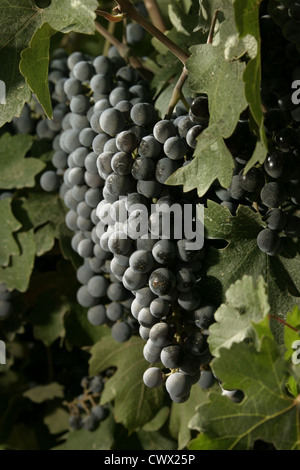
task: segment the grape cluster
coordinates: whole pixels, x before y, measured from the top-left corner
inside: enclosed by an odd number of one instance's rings
[[[118,341],[126,341],[135,330],[137,323],[130,313],[130,307],[133,297],[124,287],[113,273],[110,267],[112,255],[101,247],[99,241],[103,228],[96,211],[98,204],[103,200],[104,184],[105,180],[98,170],[98,156],[105,151],[109,153],[117,150],[115,135],[127,126],[127,115],[132,105],[149,98],[149,91],[134,69],[127,67],[114,48],[110,48],[109,57],[100,56],[93,59],[76,52],[67,58],[63,56],[51,62],[51,68],[57,80],[52,96],[54,102],[59,101],[53,109],[65,107],[58,120],[57,130],[61,129],[53,141],[54,154],[52,160],[56,172],[49,170],[43,174],[40,181],[42,188],[51,191],[56,190],[60,181],[60,193],[69,211],[66,215],[66,226],[73,231],[72,248],[85,260],[77,272],[78,281],[82,284],[77,293],[77,299],[80,305],[88,309],[87,318],[93,325],[98,326],[107,323],[112,328],[112,336]]]
[[[107,405],[100,405],[101,396],[105,383],[114,373],[114,369],[108,369],[103,373],[90,378],[85,376],[81,381],[82,393],[72,401],[67,403],[66,403],[70,413],[69,424],[72,430],[77,430],[82,428],[88,431],[92,431],[96,430],[100,423],[102,421],[108,416],[108,409]]]
[[[208,118],[207,96],[202,95],[193,100],[189,113],[180,103],[171,119],[158,120],[153,105],[144,100],[135,103],[126,114],[126,120],[122,119],[119,109],[121,101],[117,101],[100,115],[100,128],[115,141],[115,147],[108,151],[105,147],[97,160],[98,173],[105,182],[103,189],[103,200],[98,204],[96,212],[101,222],[102,233],[98,232],[100,248],[114,256],[109,266],[113,274],[136,297],[131,305],[132,316],[138,321],[140,336],[147,341],[144,350],[144,358],[151,363],[161,362],[167,371],[152,367],[145,372],[144,381],[147,386],[154,387],[164,383],[173,401],[182,402],[188,399],[192,383],[198,382],[200,378],[200,366],[208,363],[211,357],[207,346],[207,329],[214,320],[215,306],[202,304],[200,275],[201,261],[205,254],[204,248],[193,249],[188,247],[190,240],[182,236],[176,237],[178,222],[172,216],[171,208],[176,204],[183,210],[187,205],[191,207],[191,227],[195,221],[195,209],[200,201],[195,191],[187,194],[164,184],[168,177],[182,165],[190,163],[198,134],[207,126]],[[151,206],[156,200],[156,210],[151,212]]]

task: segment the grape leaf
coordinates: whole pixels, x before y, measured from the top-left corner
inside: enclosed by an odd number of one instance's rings
[[[285,325],[284,332],[284,339],[286,350],[285,356],[286,360],[290,359],[294,353],[293,345],[294,341],[300,341],[300,310],[298,306],[295,306],[292,311],[287,313],[286,320],[287,325]]]
[[[252,326],[252,322],[260,322],[269,312],[269,307],[265,282],[262,276],[258,277],[256,285],[254,285],[252,277],[244,275],[242,279],[235,282],[226,292],[226,303],[221,305],[215,313],[215,318],[216,322],[209,327],[210,334],[208,338],[211,353],[218,358],[221,348],[225,348],[229,349],[233,343],[239,343],[243,341],[247,338],[254,338],[255,331]]]
[[[13,201],[13,211],[17,218],[21,221],[23,226],[28,230],[32,228],[34,229],[34,235],[36,243],[36,253],[38,257],[42,255],[53,247],[55,240],[60,238],[60,228],[61,224],[65,224],[65,210],[61,198],[56,194],[52,194],[44,192],[35,191],[28,194],[26,198],[18,198]]]
[[[260,351],[257,351],[253,344],[233,344],[230,349],[222,349],[219,358],[214,359],[212,366],[215,374],[223,382],[222,386],[226,389],[239,389],[243,391],[245,396],[242,402],[238,404],[233,402],[226,397],[216,393],[210,393],[210,402],[199,407],[197,417],[193,419],[192,427],[206,433],[212,442],[216,441],[217,448],[220,448],[221,438],[225,449],[251,449],[255,440],[260,439],[274,444],[277,449],[284,450],[300,449],[299,420],[299,397],[295,399],[286,394],[285,386],[288,375],[288,366],[283,357],[282,351],[272,338],[267,337],[262,340]]]
[[[113,419],[113,415],[111,411],[107,418],[103,420],[95,431],[91,432],[83,429],[72,431],[61,437],[67,440],[51,450],[108,450],[112,449],[114,442],[114,433],[115,423]]]
[[[26,199],[21,200],[21,205],[20,210],[25,211],[31,225],[35,229],[47,223],[47,222],[51,222],[55,227],[64,221],[65,215],[63,204],[59,195],[55,194],[47,193],[43,191],[38,192],[30,192]]]
[[[222,6],[222,0],[199,0],[199,8],[197,22],[196,30],[200,29],[207,33],[208,33],[213,18],[214,12]],[[218,19],[220,19],[220,15],[218,15]]]
[[[221,186],[228,187],[231,181],[234,164],[232,157],[224,142],[223,138],[219,137],[218,133],[210,132],[215,128],[220,129],[222,123],[218,122],[215,126],[211,126],[202,133],[201,142],[198,138],[197,146],[194,155],[195,158],[187,165],[177,170],[167,179],[166,184],[171,185],[178,185],[183,184],[185,193],[195,188],[200,196],[205,194],[213,181],[218,178]]]
[[[267,150],[267,141],[263,124],[263,116],[261,98],[261,44],[259,18],[260,4],[262,0],[257,0],[254,2],[251,0],[245,0],[239,1],[235,0],[234,5],[236,25],[240,34],[240,39],[248,35],[252,36],[257,41],[257,51],[254,57],[251,57],[246,66],[243,77],[245,84],[245,95],[251,111],[252,116],[258,125],[259,131],[259,136],[261,144],[264,149],[264,157],[266,156]],[[263,161],[258,160],[254,161],[254,157],[252,157],[252,161],[247,164],[248,169],[258,161],[263,164]]]
[[[69,413],[63,408],[58,407],[60,408],[55,407],[51,412],[47,412],[46,416],[44,418],[44,422],[45,424],[48,428],[50,433],[52,434],[56,434],[61,433],[64,431],[68,430],[69,426]]]
[[[32,92],[34,92],[38,100],[42,106],[48,118],[52,119],[52,107],[48,80],[50,37],[56,32],[45,22],[43,26],[36,31],[31,40],[28,48],[22,51],[21,55],[20,70]]]
[[[247,163],[245,167],[244,173],[245,173],[257,163],[263,164],[266,157],[266,144],[260,140],[258,140],[254,151],[251,157]]]
[[[168,419],[170,412],[170,408],[167,406],[163,406],[158,412],[151,421],[147,422],[143,427],[143,430],[153,432],[151,431],[156,431],[160,429],[166,421]]]
[[[64,387],[57,382],[53,382],[47,385],[40,385],[32,388],[23,393],[23,396],[28,399],[35,403],[42,403],[49,400],[53,400],[55,398],[64,398]]]
[[[10,121],[14,116],[18,116],[22,110],[24,103],[30,100],[31,93],[29,87],[19,70],[20,55],[22,51],[28,47],[32,38],[36,30],[41,27],[44,23],[48,23],[54,30],[63,32],[76,31],[81,33],[92,34],[94,31],[94,21],[96,17],[94,11],[98,5],[97,0],[52,0],[51,5],[45,9],[41,9],[37,8],[32,0],[0,0],[0,28],[1,32],[0,45],[0,63],[2,64],[0,72],[0,80],[3,80],[6,85],[6,105],[0,105],[1,112],[0,119],[0,127],[6,122]],[[34,68],[28,76],[30,83],[34,83]],[[22,66],[27,68],[24,61]]]
[[[228,240],[229,244],[225,248],[219,249],[210,247],[204,262],[204,266],[207,276],[203,281],[202,289],[205,297],[209,299],[214,298],[217,303],[224,302],[225,293],[231,284],[242,278],[244,274],[252,275],[254,282],[261,274],[265,279],[270,307],[270,313],[284,319],[287,312],[295,305],[300,305],[300,258],[299,254],[300,248],[299,244],[287,239],[283,245],[283,249],[280,255],[272,257],[260,251],[257,245],[256,239],[259,232],[264,228],[264,224],[258,214],[252,211],[249,207],[239,206],[236,216],[232,216],[227,208],[208,200],[208,206],[205,210],[205,217],[204,222],[207,238]],[[279,341],[283,341],[283,329],[277,321],[272,320],[271,323],[273,331]],[[217,296],[215,292],[221,292],[221,295]]]
[[[14,289],[24,292],[27,290],[34,264],[36,248],[33,230],[30,230],[26,232],[19,232],[16,236],[19,246],[20,244],[21,254],[12,256],[9,264],[6,268],[0,267],[0,282],[4,282],[10,291]]]
[[[146,431],[142,429],[137,431],[137,435],[139,439],[144,450],[152,451],[153,449],[158,450],[177,450],[176,442],[169,437],[164,436],[161,432],[157,431],[149,432],[151,431]]]
[[[224,436],[217,436],[210,434],[199,434],[197,438],[194,439],[189,443],[188,448],[190,450],[226,450],[230,447],[231,441],[230,439]]]
[[[34,324],[33,329],[34,337],[42,342],[48,347],[58,338],[63,338],[65,333],[64,324],[64,318],[69,310],[69,305],[61,303],[57,304],[56,299],[49,295],[45,295],[42,302],[40,298],[36,304],[32,314],[31,313],[30,319]]]
[[[124,343],[117,343],[110,337],[105,337],[91,348],[90,371],[90,375],[93,376],[112,366],[116,366],[117,370],[113,377],[106,383],[101,398],[102,404],[114,400],[114,414],[116,422],[121,422],[131,432],[145,425],[159,409],[162,405],[164,393],[164,388],[150,389],[143,384],[143,374],[148,365],[143,356],[143,348],[145,343],[139,338],[133,337],[128,341]]]
[[[7,198],[0,201],[0,208],[1,220],[6,222],[1,224],[0,233],[1,244],[0,245],[0,264],[3,266],[7,266],[11,255],[18,255],[20,252],[18,245],[14,238],[13,233],[20,229],[21,225],[20,223],[14,216],[11,209],[11,198]]]
[[[209,110],[210,116],[209,125],[211,126],[220,121],[223,123],[219,128],[219,136],[228,137],[232,134],[235,128],[241,112],[246,108],[247,104],[244,95],[244,91],[242,77],[244,71],[245,65],[238,61],[228,62],[224,56],[224,45],[214,46],[209,43],[191,47],[191,56],[188,60],[186,65],[189,71],[188,85],[194,93],[206,93],[209,101]],[[197,140],[201,143],[201,137]]]
[[[208,399],[207,393],[196,384],[192,386],[190,398],[185,402],[181,404],[176,403],[172,403],[170,419],[169,424],[169,428],[171,436],[178,441],[178,449],[180,450],[185,448],[189,442],[191,438],[191,430],[189,427],[189,422],[194,415],[195,415],[196,409],[201,403],[205,403]]]
[[[24,158],[31,147],[33,141],[33,137],[28,135],[20,135],[12,136],[7,133],[0,138],[0,163],[1,167],[0,180],[0,187],[3,189],[9,189],[29,187],[33,187],[35,184],[35,176],[46,166],[43,162],[35,158],[28,157]]]
[[[41,256],[52,249],[54,245],[55,239],[55,234],[56,230],[54,226],[52,224],[48,223],[46,225],[36,230],[34,234],[35,238],[36,246],[36,256]]]

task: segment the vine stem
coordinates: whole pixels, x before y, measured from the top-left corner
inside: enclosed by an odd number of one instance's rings
[[[116,47],[119,53],[123,58],[127,60],[130,65],[134,68],[138,70],[141,75],[144,79],[149,80],[152,78],[152,73],[144,68],[142,63],[139,58],[135,57],[128,46],[122,43],[114,36],[99,23],[95,21],[95,27],[98,32],[108,41],[114,46]]]
[[[147,10],[152,23],[155,26],[162,32],[164,33],[167,29],[164,22],[161,12],[156,0],[144,0],[144,3]]]
[[[111,45],[110,41],[106,38],[105,39],[105,43],[103,49],[103,55],[107,56],[108,52],[109,49]],[[117,23],[111,22],[108,23],[108,29],[107,27],[108,32],[112,35],[114,35],[115,28]]]
[[[118,6],[114,10],[117,14],[118,18],[125,14],[130,18],[139,24],[147,31],[161,42],[184,64],[189,57],[189,55],[187,54],[161,31],[157,27],[153,25],[136,10],[132,3],[128,0],[115,0]],[[108,16],[104,12],[100,10],[96,10],[96,13],[102,16]]]
[[[184,65],[182,72],[174,88],[171,98],[166,116],[166,119],[170,119],[172,115],[174,108],[180,99],[188,110],[189,109],[189,105],[185,99],[183,94],[182,89],[186,80],[188,76],[188,71]],[[207,44],[212,44],[214,33],[216,23],[219,10],[216,10],[213,16],[207,40]]]
[[[298,329],[289,324],[280,318],[272,315],[268,315],[269,318],[277,321],[283,324],[291,329],[296,332],[298,332]]]
[[[212,20],[208,36],[207,40],[207,44],[212,44],[214,33],[216,23],[218,14],[220,10],[215,10]]]
[[[170,119],[172,115],[174,109],[176,105],[180,99],[182,100],[186,108],[189,109],[189,105],[185,99],[184,95],[183,97],[182,89],[186,80],[188,76],[188,72],[185,66],[184,66],[181,74],[176,84],[172,93],[166,116],[166,119]]]

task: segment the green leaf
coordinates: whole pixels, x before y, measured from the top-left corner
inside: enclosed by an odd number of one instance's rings
[[[95,0],[52,0],[50,7],[41,11],[41,17],[43,21],[48,23],[54,29],[66,33],[72,31],[87,34],[93,34],[95,30],[94,22],[96,18],[95,10],[97,9],[99,1]]]
[[[30,192],[26,198],[19,198],[13,201],[13,210],[18,219],[22,222],[23,226],[27,229],[34,228],[34,234],[36,242],[36,252],[37,256],[41,256],[52,248],[56,238],[60,238],[60,226],[65,223],[65,209],[60,197],[56,194],[51,194],[44,192],[34,191],[36,192]]]
[[[137,431],[137,435],[139,439],[144,450],[148,450],[150,451],[154,449],[157,451],[160,450],[177,450],[176,442],[170,438],[163,435],[161,432],[157,431],[151,432],[143,430]]]
[[[38,257],[41,256],[52,249],[54,245],[56,229],[52,226],[53,225],[49,223],[44,226],[38,229],[37,230],[34,234],[36,243],[36,254]]]
[[[108,450],[112,449],[114,442],[114,432],[115,424],[112,412],[110,412],[107,418],[101,422],[99,426],[96,430],[92,432],[82,429],[70,432],[62,437],[66,439],[65,442],[57,446],[53,450]]]
[[[56,194],[47,193],[43,191],[37,192],[31,192],[26,199],[22,200],[22,204],[21,206],[22,210],[26,212],[27,216],[30,221],[32,227],[37,228],[49,222],[56,226],[64,221],[65,215],[63,204],[60,197]]]
[[[286,349],[285,357],[287,361],[292,357],[295,351],[293,347],[293,343],[300,340],[300,310],[298,306],[295,306],[292,311],[287,313],[286,319],[286,323],[284,330],[284,341]]]
[[[76,31],[80,33],[92,34],[95,28],[94,23],[96,16],[94,12],[98,5],[97,0],[52,0],[51,6],[45,9],[40,9],[36,7],[34,2],[30,0],[0,0],[0,28],[1,32],[0,45],[0,63],[2,64],[0,72],[0,80],[3,80],[6,85],[6,105],[0,105],[1,112],[0,115],[0,128],[5,122],[9,122],[15,116],[19,116],[26,101],[30,101],[31,93],[29,87],[19,70],[20,55],[22,51],[28,47],[37,29],[41,28],[44,23],[48,23],[53,30],[64,32]]]
[[[45,164],[39,160],[31,157],[24,158],[31,147],[33,141],[33,137],[28,135],[20,135],[12,136],[7,133],[0,138],[0,163],[1,167],[0,180],[0,187],[3,189],[9,189],[29,187],[33,187],[35,184],[35,177],[45,166]]]
[[[289,392],[290,392],[296,399],[299,393],[298,388],[298,387],[297,383],[294,377],[294,376],[291,375],[288,380],[286,385]]]
[[[252,155],[250,159],[247,163],[245,167],[244,173],[247,173],[250,168],[251,168],[257,163],[263,164],[266,157],[266,153],[267,151],[265,143],[259,140],[258,140],[253,154]]]
[[[264,157],[266,156],[267,150],[267,141],[263,125],[263,116],[261,98],[261,93],[260,89],[261,85],[261,44],[259,20],[260,4],[262,0],[257,0],[254,2],[251,0],[244,0],[240,1],[234,0],[234,6],[236,23],[241,39],[248,35],[255,39],[257,46],[255,56],[248,61],[244,74],[243,79],[245,83],[245,95],[251,111],[252,116],[256,122],[259,128],[261,145],[264,147]],[[247,163],[248,169],[251,168],[250,162]]]
[[[44,422],[45,424],[48,428],[50,433],[53,434],[57,434],[62,432],[68,430],[69,426],[69,413],[63,408],[59,408],[55,407],[51,412],[47,413],[45,417],[44,418]]]
[[[209,125],[211,126],[221,120],[222,125],[218,136],[229,137],[233,132],[240,115],[247,105],[244,95],[244,89],[242,79],[245,65],[237,61],[229,62],[225,59],[223,46],[214,46],[209,43],[191,47],[191,56],[187,62],[187,67],[189,71],[188,85],[194,93],[206,93],[208,97],[210,117]],[[197,140],[201,143],[201,137]]]
[[[232,216],[227,208],[221,206],[211,201],[208,201],[204,222],[207,238],[228,240],[229,244],[224,248],[220,249],[210,248],[204,261],[204,269],[207,275],[203,282],[202,289],[206,300],[214,298],[217,304],[223,302],[225,298],[225,293],[231,284],[242,278],[246,274],[252,276],[255,282],[261,274],[265,279],[270,307],[270,313],[284,319],[288,311],[295,305],[300,305],[300,266],[299,245],[290,240],[283,244],[283,250],[279,256],[269,256],[259,250],[256,239],[258,234],[264,227],[260,215],[252,211],[249,207],[239,206],[236,216]],[[282,326],[272,319],[271,323],[273,332],[279,341],[283,341],[282,334]],[[219,291],[222,295],[215,295]]]
[[[232,157],[222,138],[215,134],[216,138],[212,136],[212,130],[214,126],[210,127],[201,134],[201,140],[198,141],[193,160],[187,165],[179,169],[168,178],[165,184],[172,185],[178,185],[183,184],[184,190],[186,192],[196,188],[200,197],[205,194],[214,180],[218,178],[221,185],[227,188],[230,184],[234,165]],[[219,128],[219,122],[216,127]]]
[[[9,264],[6,268],[0,267],[0,282],[4,282],[10,291],[14,289],[24,292],[27,290],[34,264],[36,248],[33,230],[26,232],[21,232],[16,235],[17,241],[20,247],[21,251],[20,255],[16,255],[12,256]]]
[[[48,347],[58,338],[63,338],[65,333],[64,322],[64,318],[69,310],[69,304],[59,304],[54,297],[46,296],[43,300],[39,299],[30,317],[31,321],[34,323],[33,330],[35,339],[42,341]]]
[[[170,408],[166,406],[163,406],[158,412],[154,418],[143,426],[143,430],[146,431],[156,431],[160,429],[166,421],[170,413]]]
[[[0,201],[0,210],[1,220],[6,222],[1,224],[0,233],[1,244],[0,245],[0,265],[7,266],[11,255],[18,255],[20,252],[18,245],[15,240],[13,234],[15,232],[22,226],[14,216],[11,209],[11,198],[7,198]]]
[[[231,441],[230,439],[224,436],[214,436],[210,434],[199,434],[197,438],[193,439],[189,444],[188,449],[192,451],[195,450],[226,450],[230,447]]]
[[[189,427],[189,423],[192,418],[196,413],[196,409],[200,404],[208,401],[207,393],[196,384],[192,386],[190,398],[185,402],[181,404],[176,403],[172,403],[170,420],[169,425],[170,435],[178,441],[178,449],[180,450],[185,448],[189,442],[191,438],[191,430]]]
[[[28,48],[22,51],[21,55],[20,70],[25,79],[28,86],[35,95],[42,106],[48,118],[52,119],[52,107],[48,81],[49,67],[49,59],[50,37],[56,32],[45,22],[43,26],[36,31],[31,40]]]
[[[189,32],[185,27],[183,19],[184,17],[184,12],[178,3],[177,2],[176,4],[174,0],[172,0],[168,7],[168,9],[169,17],[171,22],[178,32],[180,32],[186,35],[187,36],[189,36]]]
[[[104,390],[101,397],[101,403],[105,403],[114,400],[114,414],[116,422],[120,422],[131,432],[145,425],[162,406],[164,392],[163,388],[154,389],[150,389],[143,384],[143,374],[147,368],[147,363],[143,357],[143,353],[144,341],[137,337],[133,337],[128,341],[124,343],[117,343],[110,337],[104,337],[91,349],[90,372],[91,377],[112,366],[117,367],[117,371],[110,380],[106,382]]]
[[[196,30],[200,29],[204,31],[206,33],[208,33],[210,26],[211,25],[214,13],[216,10],[221,8],[222,4],[222,0],[199,0],[199,7]],[[220,15],[218,15],[218,19],[220,20]]]
[[[30,389],[23,393],[23,396],[28,399],[35,403],[39,404],[49,400],[52,400],[56,398],[64,398],[64,387],[55,381],[50,384],[37,386]]]
[[[211,352],[214,356],[219,357],[221,348],[225,348],[229,349],[233,343],[239,343],[249,338],[254,339],[255,331],[252,326],[252,322],[258,323],[268,314],[270,309],[266,292],[266,283],[261,275],[257,280],[256,285],[254,285],[252,277],[244,275],[242,279],[235,282],[226,292],[226,303],[221,305],[215,313],[215,317],[216,323],[212,324],[209,329],[210,333],[208,340]]]
[[[1,65],[0,76],[0,80],[3,80],[6,86],[6,105],[0,105],[0,127],[7,122],[11,121],[14,116],[19,116],[23,108],[25,102],[30,100],[31,95],[30,90],[19,70],[20,53],[29,43],[34,31],[39,25],[39,19],[36,11],[32,6],[31,0],[14,0],[9,3],[5,0],[0,0],[0,28],[1,32],[0,43],[0,61]]]
[[[233,344],[230,350],[222,349],[220,356],[212,362],[214,373],[223,382],[222,386],[226,389],[239,389],[243,391],[245,396],[242,402],[238,404],[219,394],[212,393],[208,404],[200,405],[198,412],[198,421],[194,421],[194,426],[207,434],[211,442],[216,442],[216,448],[220,448],[220,443],[228,449],[250,449],[253,445],[254,441],[258,439],[271,443],[279,450],[285,450],[300,449],[299,420],[299,400],[287,395],[285,388],[288,372],[287,364],[284,360],[281,350],[271,338],[263,338],[261,350],[257,351],[254,345],[245,343]]]

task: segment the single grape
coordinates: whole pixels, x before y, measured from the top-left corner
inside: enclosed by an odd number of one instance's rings
[[[169,293],[173,289],[175,285],[175,277],[173,273],[169,270],[165,268],[158,268],[151,273],[149,280],[149,286],[153,293],[157,295],[165,295]]]
[[[165,367],[172,369],[180,367],[180,366],[184,359],[184,352],[181,346],[177,344],[174,344],[167,346],[162,349],[160,359],[161,357],[161,361]]]
[[[167,139],[171,137],[176,136],[176,129],[174,125],[171,121],[167,120],[161,120],[156,123],[153,129],[153,133],[156,140],[161,143],[164,144],[167,140]]]
[[[214,318],[214,314],[216,310],[216,306],[208,304],[200,308],[194,312],[194,320],[197,327],[202,329],[207,330],[211,324],[215,321]]]
[[[52,192],[57,191],[60,185],[60,180],[56,172],[50,170],[43,173],[40,179],[40,184],[43,190],[47,192]]]
[[[277,233],[269,228],[268,228],[263,230],[258,234],[257,239],[257,243],[260,250],[267,253],[271,253],[275,252],[279,249],[280,245],[280,239]]]
[[[131,336],[132,335],[132,331],[128,323],[124,322],[118,322],[113,325],[113,326],[111,330],[112,337],[118,342],[124,342],[128,340]]]
[[[159,386],[163,384],[163,380],[164,376],[163,372],[158,368],[156,367],[151,367],[145,371],[143,375],[143,381],[146,386],[150,388],[154,388]]]
[[[187,395],[190,391],[191,387],[191,380],[189,376],[185,374],[179,372],[175,372],[169,376],[168,377],[166,381],[166,388],[171,397],[174,396],[179,397],[183,397]]]
[[[95,305],[89,308],[87,315],[87,317],[89,321],[92,325],[97,326],[103,325],[106,321],[107,317],[106,316],[106,311],[104,305],[98,304],[100,305]]]
[[[273,208],[277,208],[282,205],[282,204],[285,200],[287,197],[287,192],[284,185],[282,183],[274,182],[270,182],[265,185],[262,189],[260,194],[262,203],[266,206],[269,207]]]

